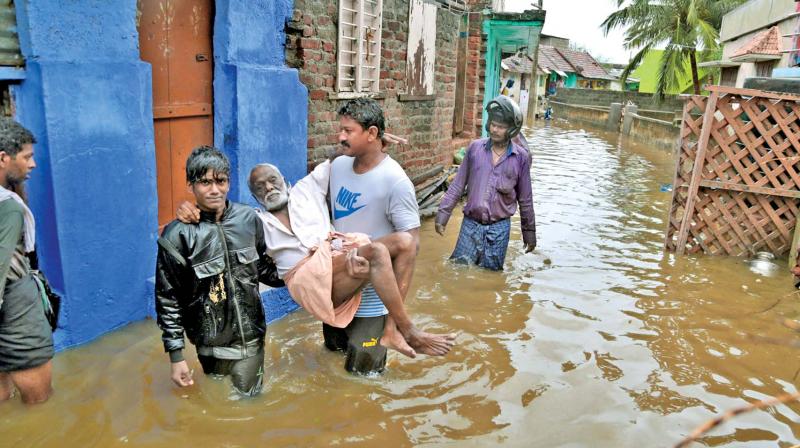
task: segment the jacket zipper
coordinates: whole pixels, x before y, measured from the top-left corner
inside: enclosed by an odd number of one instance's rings
[[[233,302],[239,326],[239,330],[242,341],[242,351],[245,356],[247,353],[247,346],[244,335],[240,308],[236,296],[236,292],[235,283],[232,277],[232,266],[230,262],[228,248],[224,233],[221,224],[215,223],[219,231],[225,255],[226,266],[228,274],[228,278],[232,295],[230,298]]]

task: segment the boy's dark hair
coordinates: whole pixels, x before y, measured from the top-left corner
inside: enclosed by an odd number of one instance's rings
[[[4,117],[0,119],[0,150],[14,158],[22,150],[22,146],[26,144],[35,144],[36,140],[31,132],[11,118]]]
[[[377,138],[382,138],[385,130],[385,121],[383,112],[379,104],[376,100],[369,98],[358,98],[346,101],[338,110],[338,115],[341,117],[345,116],[350,118],[359,123],[365,130],[374,125],[378,130]]]
[[[226,155],[216,148],[211,146],[204,145],[194,149],[187,159],[186,164],[186,177],[188,183],[193,184],[197,182],[205,176],[209,169],[213,171],[215,176],[224,175],[230,176],[231,167]]]

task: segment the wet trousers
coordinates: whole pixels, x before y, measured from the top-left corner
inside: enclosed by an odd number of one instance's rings
[[[258,395],[261,391],[263,386],[264,366],[264,350],[262,349],[255,355],[247,358],[235,360],[221,359],[210,356],[198,355],[199,361],[205,374],[214,375],[230,375],[234,388],[241,394],[248,397]]]
[[[456,263],[473,264],[492,270],[502,270],[510,238],[510,217],[491,224],[482,224],[465,216],[462,223],[458,239],[453,253],[450,258]]]

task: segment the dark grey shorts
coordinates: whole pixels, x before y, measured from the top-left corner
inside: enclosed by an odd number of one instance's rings
[[[224,375],[230,375],[233,386],[239,393],[245,396],[251,397],[259,394],[263,387],[264,365],[265,353],[263,348],[255,355],[247,358],[236,360],[219,359],[211,356],[198,355],[198,358],[205,374]]]
[[[20,279],[6,284],[3,303],[0,307],[0,372],[6,372],[24,370],[40,366],[53,358],[54,354],[52,331],[45,317],[41,296],[36,283],[30,275]]]
[[[344,351],[346,355],[345,368],[348,372],[360,374],[380,373],[384,371],[387,357],[387,349],[380,344],[387,316],[355,317],[348,326],[342,329],[323,324],[323,334],[326,348],[333,351]]]

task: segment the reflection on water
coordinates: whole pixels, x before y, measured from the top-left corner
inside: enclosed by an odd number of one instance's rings
[[[27,410],[17,401],[0,405],[0,433],[3,446],[223,446],[316,446],[331,445],[406,446],[428,444],[535,446],[665,446],[675,443],[700,423],[727,409],[784,392],[794,393],[800,365],[797,349],[757,342],[751,335],[788,339],[795,335],[778,323],[781,318],[798,318],[797,299],[787,272],[768,277],[753,273],[744,259],[675,256],[661,251],[670,194],[659,187],[671,181],[671,155],[601,134],[554,126],[527,131],[534,153],[534,196],[540,246],[534,254],[522,255],[518,220],[514,221],[511,247],[504,274],[449,264],[446,260],[455,242],[461,220],[454,215],[444,239],[434,233],[432,221],[423,223],[422,246],[409,305],[417,323],[428,331],[459,331],[459,344],[448,357],[409,359],[390,354],[389,371],[381,378],[357,378],[343,372],[341,355],[322,349],[320,325],[300,311],[269,327],[267,363],[268,383],[265,394],[256,400],[230,400],[228,384],[196,374],[196,387],[180,391],[172,387],[158,332],[153,321],[138,323],[87,346],[58,355],[55,361],[56,396],[46,405]],[[736,417],[703,440],[708,445],[789,446],[800,437],[800,406],[793,404]],[[187,354],[197,372],[201,371],[192,352]]]

